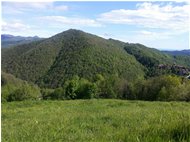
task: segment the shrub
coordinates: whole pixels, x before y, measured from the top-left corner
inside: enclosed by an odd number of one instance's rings
[[[82,99],[85,99],[98,98],[97,93],[98,89],[95,83],[89,83],[91,82],[84,84],[83,84],[82,88],[83,88],[80,93],[81,95],[82,93]]]
[[[36,99],[34,100],[40,99],[40,95],[41,95],[39,88],[37,86],[26,84],[22,85],[21,87],[17,89],[8,96],[8,101],[19,101],[28,100],[32,100]]]
[[[51,99],[52,96],[51,96],[54,91],[54,89],[50,89],[45,88],[41,89],[42,99],[45,100]]]
[[[56,89],[51,93],[50,94],[50,98],[54,100],[62,100],[66,99],[64,89],[61,87]]]
[[[3,86],[2,85],[1,99],[2,102],[6,102],[8,99],[10,94],[12,94],[17,88],[17,87],[11,84],[7,84]]]

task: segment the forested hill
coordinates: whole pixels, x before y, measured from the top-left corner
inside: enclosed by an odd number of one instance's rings
[[[190,67],[189,63],[190,59],[189,57],[183,58],[178,58],[161,52],[155,49],[151,49],[143,45],[139,44],[132,44],[126,43],[116,40],[111,39],[107,40],[103,38],[78,30],[70,29],[70,30],[60,33],[52,37],[38,41],[33,42],[26,44],[19,45],[14,47],[2,50],[2,70],[8,73],[10,73],[21,79],[34,82],[41,86],[55,88],[63,85],[66,80],[71,79],[75,75],[91,80],[93,80],[96,74],[101,74],[105,76],[109,76],[113,75],[125,79],[129,81],[134,81],[148,76],[152,76],[156,75],[160,73],[159,68],[158,68],[160,64],[165,64],[169,65],[178,64],[187,68]]]
[[[71,78],[75,75],[86,78],[92,80],[95,74],[110,75],[114,74],[120,77],[125,78],[132,80],[143,78],[145,69],[140,63],[136,61],[135,57],[129,54],[124,50],[115,44],[107,40],[94,35],[90,34],[77,30],[73,30],[71,29],[44,40],[7,49],[2,51],[2,70],[6,72],[10,73],[21,79],[29,81],[36,82],[42,86],[52,87],[56,87],[63,84],[66,80]]]

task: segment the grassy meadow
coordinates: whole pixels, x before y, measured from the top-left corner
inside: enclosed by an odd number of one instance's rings
[[[90,100],[80,100],[58,101],[26,101],[18,102],[2,103],[2,142],[45,142],[47,141],[52,142],[181,142],[190,142],[190,103],[182,102],[155,102],[133,101],[119,100],[94,99]]]

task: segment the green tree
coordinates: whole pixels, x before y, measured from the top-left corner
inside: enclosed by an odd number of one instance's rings
[[[64,90],[65,92],[64,88],[60,87],[58,88],[57,88],[50,94],[50,98],[54,100],[62,100],[66,99],[65,93]]]
[[[79,90],[81,91],[78,93],[82,94],[81,97],[83,99],[88,99],[97,98],[97,95],[98,89],[95,83],[87,82],[87,83],[82,85],[81,87],[83,88]]]
[[[67,99],[76,99],[77,97],[78,92],[77,92],[79,88],[79,77],[78,76],[74,76],[71,80],[67,81],[64,85],[65,93],[65,95]]]

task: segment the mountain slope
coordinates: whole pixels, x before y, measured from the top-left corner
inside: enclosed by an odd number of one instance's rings
[[[12,48],[2,52],[2,70],[15,75],[15,76],[25,80],[36,82],[42,86],[50,87],[54,88],[60,86],[68,79],[75,75],[89,79],[93,79],[95,74],[112,75],[114,74],[119,76],[128,80],[133,80],[143,78],[144,74],[144,68],[134,57],[130,55],[122,48],[113,43],[108,40],[99,37],[94,35],[90,34],[77,30],[69,30],[42,41],[33,42],[29,44],[22,45]]]
[[[60,46],[57,46],[58,42],[54,42],[53,39],[51,40],[46,40],[34,42],[27,44],[20,45],[15,47],[9,48],[2,50],[2,69],[6,72],[10,73],[21,79],[34,82],[42,75],[48,70],[54,61],[60,49]]]
[[[165,63],[170,64],[174,62],[174,60],[171,55],[165,54],[163,53],[158,50],[152,48],[148,48],[145,46],[141,44],[126,44],[124,48],[128,53],[135,56],[139,62],[141,62],[143,65],[148,66],[152,66],[148,64],[151,63],[149,64],[154,64]],[[146,64],[146,62],[149,58],[149,63],[147,62]]]
[[[126,43],[124,48],[127,52],[135,57],[142,65],[146,67],[148,72],[147,73],[148,76],[156,76],[161,74],[170,73],[176,74],[179,75],[183,75],[184,69],[186,70],[190,70],[190,56],[173,56],[169,54],[164,53],[158,50],[151,48],[147,48],[146,46],[139,44],[132,44]],[[166,69],[160,68],[160,66],[162,66],[166,67]],[[184,73],[185,76],[188,73]],[[172,71],[171,69],[172,67]]]
[[[28,43],[33,41],[37,41],[43,39],[38,37],[39,36],[29,37],[15,36],[7,34],[2,34],[1,37],[1,46],[2,48],[6,48],[9,47],[23,44]]]

